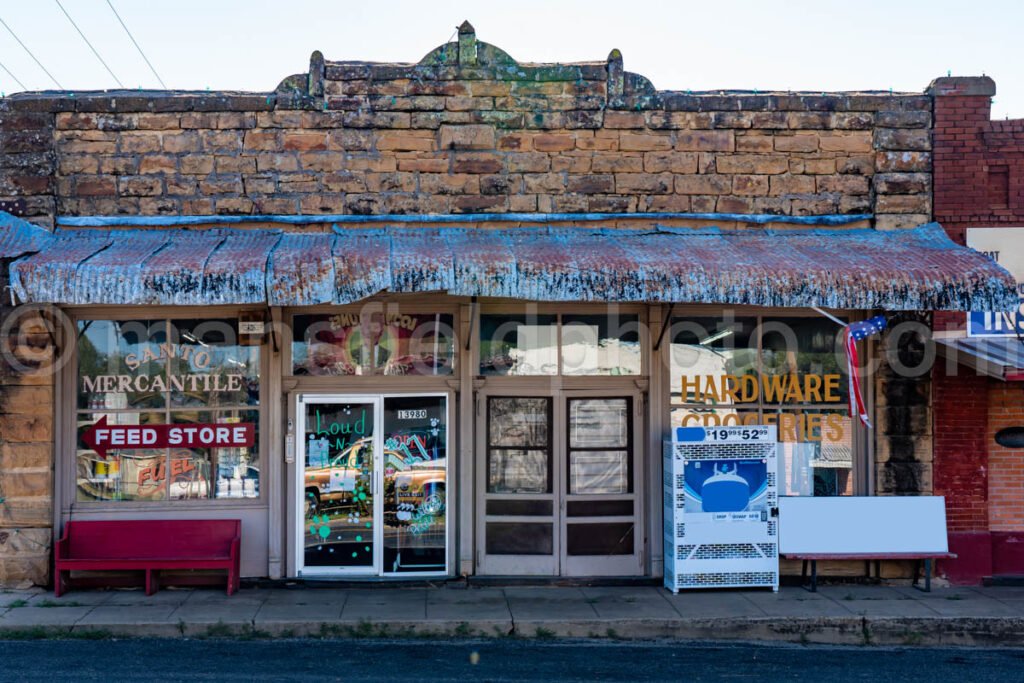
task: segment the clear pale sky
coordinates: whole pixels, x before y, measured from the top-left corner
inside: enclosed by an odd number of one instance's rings
[[[456,25],[469,18],[481,40],[497,45],[521,61],[602,61],[613,47],[622,50],[627,70],[648,76],[658,89],[699,90],[726,88],[821,90],[886,89],[920,91],[936,76],[990,74],[998,83],[992,117],[1024,117],[1024,0],[848,0],[590,1],[532,0],[463,2],[384,0],[111,0],[169,88],[270,90],[287,75],[307,71],[310,52],[319,48],[328,60],[414,61],[451,38]],[[65,89],[116,88],[116,82],[98,61],[53,0],[0,0],[0,15]],[[61,0],[62,4],[126,87],[160,87],[104,0]],[[57,87],[0,25],[0,61],[31,90]],[[9,94],[23,89],[0,68],[0,90]]]

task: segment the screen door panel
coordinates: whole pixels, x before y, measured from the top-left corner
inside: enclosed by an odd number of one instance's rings
[[[642,572],[639,550],[641,546],[635,487],[636,452],[634,434],[636,397],[630,396],[592,397],[588,396],[571,396],[565,399],[564,430],[564,502],[561,523],[563,543],[561,548],[562,574],[573,576],[605,576],[636,575]]]
[[[554,485],[553,422],[553,400],[549,397],[523,396],[487,396],[482,398],[486,419],[484,439],[482,534],[480,572],[494,575],[554,575],[557,571],[557,534]]]

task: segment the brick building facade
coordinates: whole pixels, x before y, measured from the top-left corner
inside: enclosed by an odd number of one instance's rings
[[[935,491],[947,497],[951,549],[961,556],[942,567],[955,581],[976,582],[986,576],[1024,575],[1024,453],[1018,448],[1006,448],[996,443],[995,436],[1001,429],[1024,426],[1024,386],[1011,375],[995,379],[955,363],[938,363],[935,372]],[[957,242],[967,243],[970,228],[1024,227],[1024,120],[991,120],[991,100],[995,93],[994,81],[984,78],[940,78],[930,87],[934,100],[934,194],[935,218]],[[936,331],[964,330],[964,315],[946,314],[936,317]],[[1024,243],[1017,243],[1016,250],[1024,249]]]
[[[957,140],[967,113],[981,117],[988,97],[936,91],[932,93],[659,92],[645,77],[625,71],[618,50],[601,62],[543,65],[520,63],[493,45],[478,41],[467,22],[455,41],[435,49],[416,64],[331,62],[314,52],[308,72],[289,77],[273,92],[97,92],[20,94],[0,100],[0,209],[46,228],[102,226],[216,226],[218,220],[236,220],[246,228],[289,226],[308,233],[329,232],[330,222],[382,226],[405,220],[498,228],[528,226],[539,217],[563,226],[586,226],[598,216],[608,226],[628,228],[649,225],[754,229],[769,223],[783,229],[830,226],[897,231],[927,223],[932,217],[933,102],[937,145]],[[31,358],[15,367],[5,360],[0,391],[0,583],[46,582],[51,534],[77,505],[61,444],[62,419],[75,410],[45,370],[54,345],[74,343],[54,332],[46,308],[31,317],[10,315],[13,297],[4,292],[5,342],[15,357]],[[958,449],[969,443],[973,456],[996,466],[1001,454],[983,449],[974,431],[932,413],[956,382],[980,382],[936,375],[907,378],[883,370],[873,386],[878,418],[876,433],[859,437],[863,451],[856,493],[920,494],[935,491],[949,496],[951,529],[975,531],[983,523],[970,512],[980,496],[997,500],[1002,489],[980,487]],[[252,561],[251,575],[288,576],[286,524],[273,518],[288,504],[284,493],[272,491],[256,526],[271,546]],[[660,476],[652,464],[638,554],[642,575],[660,573]],[[451,575],[479,572],[472,474],[460,496],[458,551]],[[936,155],[936,216],[954,230],[971,222],[973,211],[952,201],[944,190],[960,183]],[[650,402],[648,449],[655,452],[668,426],[669,401],[657,397]],[[267,455],[281,462],[282,402],[273,396]],[[1010,202],[995,213],[1008,221],[1020,210],[1020,178],[1011,171],[1005,184]],[[673,310],[659,303],[640,312],[655,334]],[[474,330],[477,299],[454,301],[465,330]],[[460,410],[472,414],[472,372],[459,381]],[[910,362],[920,354],[924,340],[910,336],[896,352]],[[463,424],[459,449],[472,459],[474,426]],[[1012,518],[994,516],[984,521],[986,532],[1013,526]],[[1002,183],[999,170],[970,172],[977,182]],[[284,363],[276,343],[263,342],[270,363]],[[956,400],[965,420],[981,420],[982,412]],[[1011,135],[999,123],[979,123],[989,136]],[[286,376],[269,378],[275,387],[307,381]],[[667,382],[655,372],[646,380],[660,392]],[[276,320],[282,309],[270,306],[259,313]],[[989,400],[1013,402],[993,388]]]

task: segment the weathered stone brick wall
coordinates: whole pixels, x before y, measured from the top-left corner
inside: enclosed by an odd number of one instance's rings
[[[889,328],[878,345],[879,369],[876,376],[876,422],[873,434],[875,441],[875,491],[880,494],[912,495],[929,494],[933,491],[933,446],[931,376],[933,353],[930,330],[931,317],[926,314],[905,313],[888,316]]]
[[[656,91],[644,77],[624,72],[617,51],[605,62],[562,65],[520,65],[499,49],[479,41],[465,26],[458,41],[442,46],[414,65],[326,62],[315,52],[309,73],[286,79],[274,94],[80,93],[74,98],[39,95],[8,98],[5,107],[51,111],[55,173],[50,183],[42,172],[33,184],[61,215],[247,214],[533,212],[682,212],[765,213],[787,215],[873,213],[882,229],[917,225],[930,219],[931,99],[921,94],[857,93],[689,93]],[[24,196],[8,186],[3,194]],[[51,125],[39,112],[39,126]]]
[[[12,107],[11,100],[0,99],[0,209],[48,227],[52,227],[56,204],[55,187],[54,115],[51,102],[41,106],[30,98]]]
[[[52,374],[49,367],[52,359],[52,344],[46,323],[37,313],[13,317],[6,286],[0,298],[0,319],[4,324],[5,333],[0,339],[0,477],[0,586],[24,586],[48,583],[52,529],[53,415]],[[7,281],[7,263],[0,260],[0,279]]]

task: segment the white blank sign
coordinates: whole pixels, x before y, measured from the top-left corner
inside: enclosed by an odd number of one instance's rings
[[[944,496],[916,497],[842,497],[780,497],[779,516],[780,554],[943,553],[948,551]]]

